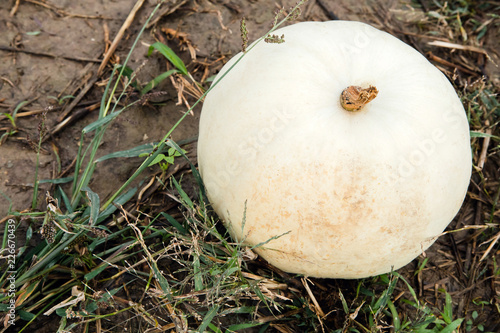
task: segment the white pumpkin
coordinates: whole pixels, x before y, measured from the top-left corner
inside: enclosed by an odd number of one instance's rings
[[[211,204],[237,240],[256,247],[255,251],[269,262],[284,271],[318,277],[339,278],[359,278],[382,274],[406,265],[431,245],[459,211],[467,190],[471,172],[471,154],[468,122],[462,105],[453,88],[444,75],[415,50],[391,35],[359,22],[332,21],[300,23],[277,30],[276,34],[285,38],[284,44],[260,43],[237,64],[206,97],[201,114],[198,147],[198,162]],[[348,111],[341,105],[341,95],[351,105],[358,95],[360,110]],[[223,67],[218,78],[239,58],[239,53]]]

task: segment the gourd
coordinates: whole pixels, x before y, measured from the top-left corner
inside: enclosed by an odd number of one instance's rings
[[[259,43],[241,59],[231,71],[227,72],[242,54],[235,55],[222,69],[215,80],[227,74],[207,95],[201,113],[198,146],[198,163],[209,201],[236,241],[246,244],[271,264],[287,272],[327,278],[361,278],[389,272],[408,264],[431,245],[459,211],[468,187],[471,171],[471,154],[468,122],[462,104],[445,76],[414,49],[391,35],[359,22],[331,21],[298,23],[275,31],[286,40],[283,44]]]

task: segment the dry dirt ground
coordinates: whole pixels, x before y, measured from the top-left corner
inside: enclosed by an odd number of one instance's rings
[[[102,73],[96,74],[106,51],[134,6],[142,1],[130,0],[90,0],[82,1],[60,0],[1,0],[0,5],[0,137],[0,219],[7,215],[9,208],[18,211],[28,209],[31,205],[36,156],[29,141],[38,141],[41,115],[46,112],[47,133],[43,139],[39,170],[39,180],[68,176],[72,167],[83,127],[96,120],[98,111],[95,107],[100,101],[112,64],[123,62],[137,34],[158,1],[144,0],[131,25],[124,34],[115,53]],[[254,40],[268,30],[278,7],[289,8],[296,1],[230,0],[174,0],[166,2],[147,29],[133,53],[129,65],[133,69],[141,68],[138,74],[139,82],[146,83],[172,66],[157,54],[147,57],[148,46],[158,40],[170,46],[186,63],[190,72],[201,82],[215,73],[228,58],[240,50],[241,46],[239,23],[242,16],[246,17],[250,40]],[[103,155],[159,140],[195,100],[186,89],[182,97],[178,94],[180,81],[167,79],[154,90],[162,93],[154,105],[148,102],[131,108],[115,120],[107,132],[99,154]],[[344,20],[359,20],[394,33],[423,52],[433,49],[414,37],[411,29],[402,34],[400,29],[420,20],[425,16],[421,11],[416,11],[404,1],[323,1],[325,8],[317,1],[311,0],[305,6],[301,20],[331,20],[329,10]],[[137,167],[141,160],[137,158],[108,160],[99,164],[90,187],[104,199],[117,189]],[[200,110],[198,106],[173,134],[174,141],[196,138]],[[488,46],[497,50],[490,55],[498,64],[498,30],[496,35],[487,36]],[[500,82],[498,70],[489,61],[483,71],[496,83]],[[440,271],[434,280],[439,284],[454,283],[448,280],[444,271]],[[43,207],[45,190],[50,188],[50,184],[43,184],[39,193],[39,208]],[[18,108],[14,127],[4,113],[12,114]],[[440,250],[439,244],[428,253],[431,258]],[[489,297],[484,290],[479,290],[476,297]]]

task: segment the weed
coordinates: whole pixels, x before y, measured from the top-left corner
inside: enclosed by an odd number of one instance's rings
[[[62,105],[66,100],[70,99],[74,99],[76,97],[71,95],[67,95],[60,98],[59,98],[55,96],[48,96],[49,99],[52,99],[56,101],[58,105]]]
[[[158,164],[163,171],[166,171],[170,165],[174,164],[175,157],[180,157],[181,155],[182,157],[181,152],[185,154],[187,153],[184,149],[180,152],[175,149],[176,148],[170,147],[167,151],[166,155],[164,154],[159,154],[148,166],[150,167],[154,165]],[[145,153],[144,153],[139,155],[139,157],[145,157],[149,154]]]
[[[9,137],[16,134],[18,130],[16,123],[16,117],[19,110],[29,102],[27,101],[23,101],[16,105],[16,106],[12,112],[12,114],[8,113],[3,113],[3,114],[9,121],[12,127],[5,129],[5,133],[3,133],[0,137],[0,145],[2,145],[7,139]]]

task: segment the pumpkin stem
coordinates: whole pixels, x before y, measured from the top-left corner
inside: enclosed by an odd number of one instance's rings
[[[376,97],[378,93],[378,91],[376,87],[370,85],[369,87],[364,89],[358,86],[350,86],[343,90],[340,97],[340,101],[343,108],[348,111],[357,111]]]

